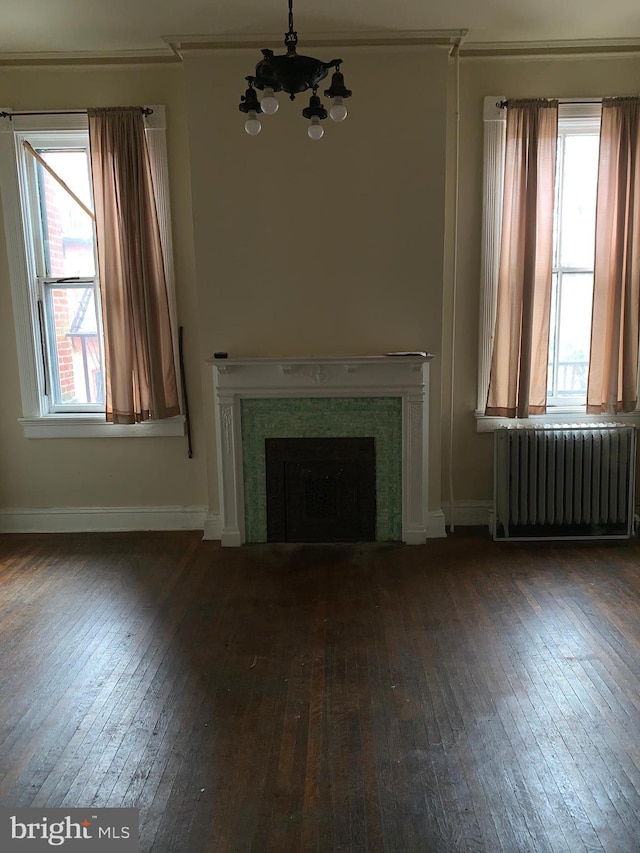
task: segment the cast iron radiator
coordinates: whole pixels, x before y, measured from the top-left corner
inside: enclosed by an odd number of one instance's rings
[[[636,453],[636,431],[634,426],[607,424],[595,426],[530,427],[500,428],[494,432],[494,507],[492,525],[493,539],[629,538],[633,533]]]

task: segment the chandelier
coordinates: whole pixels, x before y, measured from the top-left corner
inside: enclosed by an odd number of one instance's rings
[[[312,89],[309,105],[302,110],[302,115],[309,120],[308,134],[311,139],[318,140],[325,134],[321,122],[328,117],[337,122],[343,121],[348,113],[343,101],[352,95],[351,90],[345,88],[343,75],[340,71],[341,59],[334,59],[328,62],[297,54],[296,47],[298,41],[293,22],[293,0],[289,0],[289,29],[284,38],[286,54],[276,55],[269,49],[262,49],[263,58],[256,66],[255,75],[246,77],[248,87],[239,104],[239,110],[246,114],[245,131],[255,137],[261,130],[260,112],[271,116],[277,112],[279,105],[275,93],[285,91],[293,101],[296,95]],[[326,77],[330,68],[335,68],[331,81],[331,86],[323,93],[332,100],[328,112],[317,93],[319,83]],[[256,89],[262,91],[263,97],[258,101]]]

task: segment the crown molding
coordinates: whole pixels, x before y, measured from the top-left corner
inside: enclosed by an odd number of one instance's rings
[[[468,31],[464,29],[443,30],[380,32],[304,33],[304,37],[300,39],[300,47],[304,49],[311,47],[348,47],[367,48],[439,46],[450,47],[462,43]],[[254,34],[242,34],[210,35],[184,35],[162,36],[163,40],[174,53],[181,58],[187,53],[200,52],[243,52],[267,47],[277,49],[283,46],[283,37],[282,33]]]
[[[572,40],[513,42],[464,42],[460,49],[460,58],[525,58],[563,58],[567,59],[599,56],[603,57],[627,55],[635,55],[640,53],[640,39],[634,38],[624,39],[593,40]]]
[[[587,57],[632,57],[640,54],[640,38],[625,38],[602,40],[575,40],[500,42],[481,42],[467,41],[468,29],[441,29],[443,30],[305,33],[301,47],[392,49],[407,49],[431,46],[452,48],[458,46],[461,59],[543,59],[547,58],[576,59]],[[242,53],[266,47],[282,48],[283,38],[281,33],[252,34],[238,33],[234,34],[193,34],[162,36],[163,48],[104,51],[16,52],[0,53],[0,69],[13,67],[68,66],[88,65],[99,66],[178,63],[186,54],[207,52],[220,53]]]
[[[104,51],[14,52],[0,53],[0,69],[13,67],[36,68],[44,66],[103,66],[178,63],[185,54],[206,52],[243,53],[266,47],[281,48],[283,43],[283,34],[267,34],[185,35],[163,36],[164,47],[156,49]],[[460,45],[466,36],[467,29],[448,30],[348,33],[305,33],[303,47],[409,48],[427,46],[441,46],[450,49],[455,45]]]
[[[26,52],[0,53],[0,69],[4,67],[21,67],[93,65],[162,64],[179,62],[179,57],[167,47],[149,50],[125,50],[101,52],[84,51],[60,52]]]

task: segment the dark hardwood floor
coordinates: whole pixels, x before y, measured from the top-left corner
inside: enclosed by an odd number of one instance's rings
[[[0,536],[0,805],[15,807],[133,806],[140,809],[140,849],[146,853],[337,851],[539,853],[640,852],[640,543],[494,543],[484,534],[461,533],[417,548],[394,545],[334,546],[254,546],[227,550],[193,532],[96,535]]]

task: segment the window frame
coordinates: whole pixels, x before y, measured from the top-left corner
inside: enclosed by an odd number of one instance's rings
[[[505,418],[484,415],[490,375],[497,300],[505,149],[506,145],[506,110],[498,107],[498,103],[506,99],[503,95],[491,95],[484,98],[483,124],[484,129],[482,246],[481,260],[477,398],[475,415],[477,432],[491,432],[499,427],[538,424],[566,424],[610,422],[613,416],[608,414],[591,415],[586,413],[586,405],[554,406],[543,415],[531,415],[527,418]],[[591,122],[601,114],[601,104],[592,102],[564,104],[560,102],[562,121],[568,123]],[[615,421],[640,424],[640,410],[615,415]]]
[[[50,412],[45,397],[45,372],[43,368],[38,303],[35,297],[33,260],[36,249],[26,220],[25,195],[29,190],[21,167],[22,143],[25,134],[87,131],[88,125],[87,112],[11,116],[11,108],[1,108],[10,115],[0,118],[0,187],[3,203],[5,230],[12,297],[23,416],[18,419],[27,438],[136,437],[184,435],[185,415],[159,420],[150,420],[137,424],[114,424],[106,421],[104,412]],[[152,113],[145,117],[145,131],[149,150],[166,276],[169,290],[175,364],[179,365],[175,285],[169,201],[165,112],[164,105],[151,105]]]

